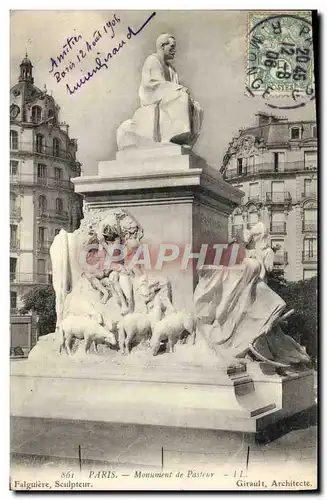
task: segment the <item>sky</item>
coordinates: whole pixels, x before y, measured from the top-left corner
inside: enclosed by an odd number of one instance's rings
[[[256,112],[270,112],[261,96],[249,97],[245,95],[245,74],[247,19],[247,11],[158,11],[137,36],[132,37],[126,44],[108,63],[108,69],[103,68],[71,95],[67,89],[66,84],[72,89],[79,79],[96,67],[95,58],[100,57],[102,61],[108,52],[113,50],[126,35],[129,26],[136,32],[153,12],[149,10],[127,11],[108,10],[82,11],[28,11],[16,10],[11,12],[10,27],[10,81],[11,87],[18,81],[19,65],[26,51],[33,64],[33,75],[36,86],[43,89],[45,85],[60,107],[60,120],[70,124],[69,136],[78,139],[78,159],[82,164],[83,175],[93,175],[97,173],[97,162],[103,160],[114,160],[116,153],[116,130],[123,121],[131,117],[139,106],[138,93],[143,62],[147,56],[155,51],[155,40],[159,34],[168,32],[174,35],[177,41],[177,52],[174,62],[181,83],[190,88],[194,96],[204,109],[204,121],[200,137],[194,148],[195,152],[215,168],[219,168],[229,143],[238,133],[239,129],[254,125]],[[287,116],[290,120],[315,119],[315,105],[313,101],[300,110],[273,112],[279,116]],[[51,62],[52,57],[56,62],[68,37],[82,37],[74,43],[57,69]],[[55,71],[64,71],[68,64],[68,70],[58,83]],[[70,61],[75,63],[74,69],[69,68]],[[93,47],[87,52],[87,42]],[[107,34],[103,29],[107,22]],[[101,37],[94,35],[99,30]],[[94,47],[91,42],[97,37]]]

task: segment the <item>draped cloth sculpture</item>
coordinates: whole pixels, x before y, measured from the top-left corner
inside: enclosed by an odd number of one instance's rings
[[[193,145],[198,137],[201,128],[203,117],[203,110],[190,94],[189,90],[179,83],[178,76],[170,61],[174,58],[176,47],[175,38],[171,35],[166,34],[158,36],[157,43],[157,53],[150,55],[145,61],[142,71],[142,76],[139,94],[141,105],[130,120],[125,121],[118,129],[117,138],[118,150],[133,146],[146,146],[158,142],[171,142],[182,145]]]
[[[268,229],[261,220],[251,231],[245,231],[244,240],[249,248],[247,249],[248,255],[241,264],[230,267],[218,266],[204,266],[200,273],[200,279],[194,295],[194,302],[199,334],[204,338],[208,346],[223,360],[231,362],[236,359],[243,358],[250,353],[256,359],[278,366],[298,365],[304,363],[309,363],[310,359],[303,347],[298,344],[290,337],[283,333],[281,325],[286,304],[264,281],[266,272],[270,267],[273,260],[271,256],[272,249],[267,246]]]

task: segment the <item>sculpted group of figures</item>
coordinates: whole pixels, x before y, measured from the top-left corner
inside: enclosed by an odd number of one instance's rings
[[[148,345],[152,354],[156,356],[160,352],[174,352],[174,344],[187,342],[197,349],[198,341],[204,341],[210,350],[217,354],[217,363],[242,359],[261,360],[277,366],[287,366],[311,362],[305,350],[290,337],[284,334],[281,327],[291,313],[283,314],[287,304],[265,283],[266,272],[272,270],[273,252],[268,243],[268,230],[264,220],[264,211],[260,222],[249,231],[245,229],[243,237],[247,254],[242,263],[231,267],[219,266],[204,266],[199,271],[199,282],[194,293],[194,307],[192,311],[177,311],[172,304],[169,280],[162,276],[147,276],[142,266],[138,264],[129,269],[128,263],[135,250],[141,245],[144,232],[139,223],[125,210],[87,211],[78,231],[71,233],[62,230],[56,237],[50,251],[53,265],[53,284],[56,294],[57,327],[56,332],[60,352],[72,353],[72,347],[76,339],[83,342],[86,354],[93,343],[95,352],[99,343],[124,354],[129,353],[132,347],[142,342]],[[119,261],[106,260],[107,254],[114,255],[112,249],[115,244],[123,245],[124,253]]]
[[[172,352],[176,342],[185,342],[189,336],[194,351],[203,341],[210,352],[216,353],[218,364],[241,359],[260,360],[278,366],[302,365],[311,362],[305,350],[282,331],[282,326],[291,312],[285,313],[286,304],[265,282],[266,273],[273,268],[273,252],[269,245],[269,234],[264,210],[259,222],[250,231],[244,230],[243,243],[246,248],[246,256],[241,264],[229,267],[221,266],[205,266],[200,270],[192,311],[177,311],[172,304],[169,280],[162,276],[148,277],[141,265],[136,264],[130,269],[127,262],[141,244],[144,232],[140,224],[128,212],[121,210],[86,211],[79,229],[72,234],[62,230],[55,238],[50,250],[53,273],[53,284],[56,294],[57,327],[56,332],[60,352],[71,354],[75,339],[84,341],[86,354],[92,345],[104,344],[110,349],[119,349],[121,353],[128,353],[132,346],[142,341],[149,342],[153,356],[158,354],[162,348]],[[176,72],[171,63],[176,51],[176,41],[172,35],[164,34],[157,37],[156,53],[149,56],[144,63],[139,94],[141,105],[132,118],[121,125],[117,133],[118,149],[145,147],[156,142],[170,142],[192,146],[198,136],[204,113],[187,88],[180,84]],[[119,261],[106,260],[115,244],[123,245],[124,251]]]
[[[149,341],[153,355],[157,355],[162,344],[167,344],[168,350],[173,352],[175,343],[180,340],[185,341],[189,334],[195,341],[195,324],[193,314],[177,310],[172,306],[169,281],[161,276],[152,279],[146,275],[141,265],[137,264],[130,270],[126,264],[140,244],[143,236],[143,230],[139,224],[130,214],[123,210],[111,210],[104,212],[99,211],[86,214],[79,229],[71,234],[63,230],[57,235],[50,250],[53,268],[53,284],[56,294],[57,334],[62,339],[59,350],[71,354],[73,342],[77,339],[85,341],[85,353],[89,352],[92,343],[97,351],[97,343],[105,344],[110,348],[116,349],[117,341],[121,353],[128,353],[133,345],[143,341]],[[122,245],[124,249],[121,259],[112,261],[105,257],[115,255],[110,249]]]

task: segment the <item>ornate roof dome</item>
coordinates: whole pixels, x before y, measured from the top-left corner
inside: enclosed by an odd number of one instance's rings
[[[34,79],[32,75],[32,69],[33,67],[31,62],[28,57],[27,52],[25,56],[20,65],[20,73],[19,82],[28,82],[33,84],[34,83]]]

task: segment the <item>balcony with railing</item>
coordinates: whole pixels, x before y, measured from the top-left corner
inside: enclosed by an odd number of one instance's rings
[[[250,195],[248,196],[248,200],[249,202],[258,203],[260,200],[260,195],[258,194],[256,195]]]
[[[47,218],[63,220],[68,220],[68,212],[63,210],[62,211],[50,209],[43,207],[45,208],[39,208],[38,211],[38,217],[43,219]]]
[[[309,251],[307,250],[302,252],[302,262],[305,263],[317,263],[317,252],[315,251]]]
[[[227,180],[230,179],[249,176],[252,176],[258,174],[273,173],[279,174],[284,172],[307,171],[317,170],[317,162],[294,161],[296,162],[288,162],[280,163],[277,167],[274,162],[265,162],[254,165],[242,167],[242,170],[237,168],[231,169],[226,170],[224,176]]]
[[[266,203],[269,204],[280,204],[291,203],[292,199],[290,193],[291,192],[285,191],[276,192],[278,191],[274,192],[266,192]]]
[[[10,240],[10,250],[16,251],[17,250],[20,248],[20,240],[16,238],[14,238]]]
[[[20,284],[33,284],[37,283],[44,284],[48,284],[52,282],[51,279],[52,278],[50,274],[40,273],[30,273],[14,272],[10,272],[10,281],[11,283]]]
[[[311,189],[301,193],[301,197],[302,199],[310,197],[317,197],[317,189],[315,188],[311,188]]]
[[[46,156],[53,157],[66,160],[73,160],[72,156],[68,150],[59,148],[36,143],[30,142],[21,142],[17,145],[18,144],[11,143],[10,147],[10,151],[22,154],[34,154],[42,156]]]
[[[38,240],[37,243],[37,250],[41,252],[48,252],[52,243],[51,241],[43,240]]]
[[[286,222],[271,222],[270,227],[270,233],[275,234],[286,234]]]
[[[312,221],[306,222],[308,221],[303,221],[302,230],[304,232],[317,232],[317,221]]]
[[[288,262],[288,254],[289,253],[285,252],[278,251],[274,253],[274,256],[273,261],[274,265],[286,265]]]
[[[10,183],[13,185],[37,185],[45,187],[59,188],[74,191],[74,186],[72,182],[68,180],[65,180],[52,177],[43,176],[39,176],[31,174],[15,174],[17,175],[12,174],[10,177]]]
[[[242,234],[243,230],[243,224],[238,224],[240,225],[232,225],[232,227],[231,231],[232,237],[236,236],[240,234]]]

